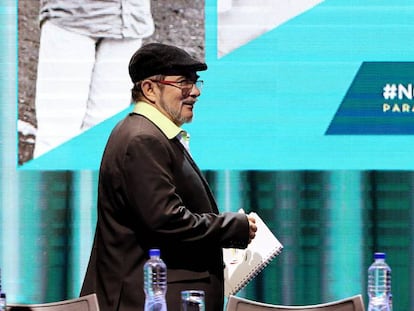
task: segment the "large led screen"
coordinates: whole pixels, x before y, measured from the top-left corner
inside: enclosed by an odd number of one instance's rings
[[[389,1],[309,0],[288,1],[278,0],[244,1],[206,0],[203,22],[198,25],[205,27],[204,49],[208,70],[200,75],[205,82],[202,94],[197,103],[193,122],[184,126],[191,134],[191,148],[193,156],[202,169],[247,169],[270,170],[315,169],[412,169],[414,118],[413,82],[414,78],[414,44],[411,38],[414,31],[414,5],[404,0],[396,0],[390,5]],[[97,169],[107,139],[112,129],[128,112],[128,108],[46,153],[18,165],[19,169]],[[184,27],[190,32],[184,34],[191,44],[191,27],[198,27],[193,22]]]

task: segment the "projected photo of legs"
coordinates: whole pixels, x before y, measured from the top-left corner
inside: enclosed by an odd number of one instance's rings
[[[129,57],[142,43],[142,39],[97,39],[64,29],[46,20],[42,26],[40,45],[35,102],[37,125],[36,145],[34,151],[34,158],[40,156],[128,107],[130,103],[129,98],[130,82],[126,70]]]

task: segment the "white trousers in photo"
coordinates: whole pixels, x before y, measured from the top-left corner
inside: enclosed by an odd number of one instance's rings
[[[97,39],[75,33],[56,26],[51,21],[47,21],[42,24],[40,42],[36,88],[35,108],[38,128],[37,129],[34,158],[38,157],[81,133],[85,130],[101,122],[128,107],[131,102],[131,92],[132,84],[128,72],[128,63],[134,52],[142,46],[142,39]]]

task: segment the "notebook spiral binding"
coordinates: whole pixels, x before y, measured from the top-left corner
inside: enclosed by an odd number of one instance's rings
[[[283,246],[279,247],[275,247],[268,258],[258,265],[248,274],[237,284],[236,285],[230,293],[232,295],[236,294],[236,293],[242,289],[268,265],[274,258],[280,254],[283,249]]]

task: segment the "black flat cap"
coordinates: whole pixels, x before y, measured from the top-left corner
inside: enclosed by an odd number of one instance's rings
[[[141,47],[141,48],[137,50],[131,58],[129,65],[129,74],[133,83],[140,81],[151,76],[159,74],[166,75],[183,75],[190,72],[203,71],[207,69],[207,65],[205,63],[201,62],[194,58],[185,51],[177,47],[169,45],[157,43],[151,43]]]

